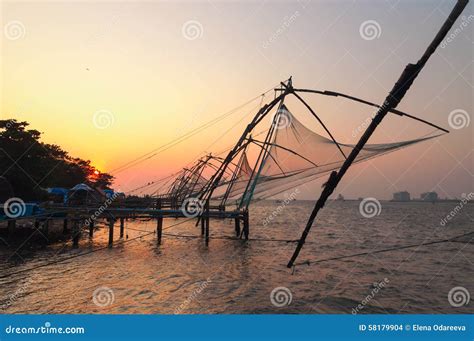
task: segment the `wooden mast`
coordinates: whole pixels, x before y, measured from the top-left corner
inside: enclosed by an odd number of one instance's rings
[[[241,149],[242,146],[247,139],[248,135],[252,132],[254,128],[268,113],[280,100],[284,99],[289,92],[290,91],[286,90],[284,92],[275,98],[269,103],[264,105],[256,114],[253,119],[251,123],[247,126],[236,145],[229,152],[224,160],[219,167],[215,174],[211,178],[203,190],[200,200],[209,201],[212,195],[214,190],[218,187],[220,181],[226,169],[229,164],[238,153]]]
[[[289,269],[293,266],[304,244],[308,234],[320,209],[323,208],[327,200],[334,190],[359,153],[388,112],[396,108],[430,57],[444,38],[469,1],[467,0],[458,0],[455,6],[439,31],[420,59],[416,64],[408,64],[403,71],[400,77],[388,95],[369,126],[343,164],[338,172],[334,171],[331,174],[311,214],[294,252],[287,266]]]

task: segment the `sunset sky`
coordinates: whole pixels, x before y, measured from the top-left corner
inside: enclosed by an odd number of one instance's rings
[[[407,63],[417,61],[437,32],[454,5],[454,1],[302,1],[260,1],[114,2],[110,1],[34,2],[2,1],[1,6],[1,117],[29,121],[32,127],[41,131],[45,142],[58,144],[75,156],[91,160],[100,170],[108,172],[181,136],[269,89],[292,75],[295,87],[339,91],[381,104]],[[474,191],[473,184],[473,43],[474,16],[471,3],[453,28],[462,28],[435,53],[401,104],[400,109],[449,129],[450,134],[354,167],[336,191],[348,197],[371,196],[389,199],[393,191],[408,190],[417,198],[421,192],[435,190],[443,197],[456,197]],[[176,171],[206,152],[221,151],[234,143],[250,120],[260,101],[256,100],[205,131],[124,172],[116,173],[116,188],[126,191]],[[372,113],[374,109],[343,100],[310,95],[306,97],[341,142],[354,143],[360,135],[353,133]],[[385,121],[371,142],[390,142],[421,137],[433,130],[424,125],[392,115]],[[288,106],[295,116],[317,132],[323,132],[301,107],[290,101]],[[460,129],[453,129],[447,119],[453,111],[464,113],[471,122]],[[375,36],[367,37],[361,29],[366,21],[375,22]],[[304,189],[304,198],[316,198],[312,189],[320,188],[320,181]],[[222,138],[217,138],[232,127]],[[271,92],[266,99],[274,98]]]

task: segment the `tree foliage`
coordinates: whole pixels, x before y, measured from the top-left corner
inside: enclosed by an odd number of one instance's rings
[[[91,186],[106,189],[110,187],[113,181],[113,176],[106,173],[100,173],[88,160],[72,157],[58,145],[44,143],[40,141],[41,134],[38,130],[28,129],[30,123],[13,120],[0,120],[0,176],[4,176],[10,183],[14,189],[15,195],[25,200],[41,200],[45,195],[44,189],[50,187],[61,187],[70,188],[79,183],[86,183]]]

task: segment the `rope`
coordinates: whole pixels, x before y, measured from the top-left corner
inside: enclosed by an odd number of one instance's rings
[[[365,255],[369,255],[405,249],[424,246],[438,244],[448,242],[461,242],[454,240],[468,235],[474,234],[474,231],[465,234],[446,239],[434,241],[418,244],[414,244],[395,247],[373,251],[341,256],[334,257],[323,259],[312,261],[307,261],[300,263],[295,264],[294,266],[301,265],[306,265],[311,266],[309,265],[325,262],[334,260],[338,260],[361,256]],[[470,240],[466,242],[467,244]]]
[[[254,101],[263,95],[259,95],[227,112],[208,122],[198,127],[167,143],[156,148],[149,152],[142,155],[116,168],[115,168],[108,172],[112,174],[114,173],[116,174],[123,171],[149,159],[164,151],[165,151],[178,144],[184,141],[202,131],[212,126],[227,117],[233,114],[243,107]],[[268,93],[274,89],[274,86],[272,88],[264,92],[264,94]]]
[[[414,244],[388,248],[374,251],[358,253],[354,254],[334,257],[312,261],[307,261],[295,264],[292,269],[299,265],[308,265],[308,266],[329,261],[338,260],[361,256],[381,253],[411,248],[451,242],[463,242],[455,240],[472,234],[474,234],[474,231],[446,239],[433,241],[419,244]],[[0,280],[11,276],[56,264],[93,253],[107,249],[109,249],[109,245],[101,247],[57,260],[46,263],[0,276]],[[116,241],[115,244],[121,245],[156,233],[155,230],[151,231],[136,229],[127,227],[129,230],[141,232],[146,234],[129,239]],[[255,238],[253,239],[248,239],[248,241],[275,242],[286,242],[284,243],[298,242],[298,240],[272,239]],[[203,238],[199,236],[187,235],[180,235],[168,233],[163,233],[163,235],[179,238]],[[195,218],[190,218],[178,223],[163,228],[163,230],[167,230],[173,227],[180,225]],[[209,239],[242,240],[234,237],[209,237]],[[464,242],[469,244],[470,241]]]

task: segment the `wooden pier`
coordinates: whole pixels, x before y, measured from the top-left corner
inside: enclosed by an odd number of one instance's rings
[[[145,218],[156,220],[156,233],[158,245],[162,244],[164,219],[171,218],[182,218],[196,221],[196,226],[201,226],[201,234],[206,245],[210,242],[210,219],[220,220],[231,219],[235,220],[235,237],[249,239],[249,217],[248,210],[239,210],[231,211],[212,206],[206,203],[198,214],[191,215],[183,209],[178,209],[178,200],[165,200],[158,198],[155,202],[154,207],[145,208],[135,207],[116,207],[112,205],[108,207],[104,205],[95,207],[74,206],[76,207],[54,206],[48,207],[40,214],[9,219],[6,220],[7,232],[9,236],[14,236],[17,231],[17,221],[34,221],[35,230],[39,230],[44,236],[48,237],[48,227],[51,222],[57,222],[62,225],[62,234],[70,236],[74,248],[79,247],[79,242],[83,232],[87,231],[89,238],[93,238],[96,225],[99,221],[103,221],[108,229],[108,246],[112,248],[114,241],[114,231],[117,223],[119,227],[119,238],[123,240],[125,233],[125,221]]]

